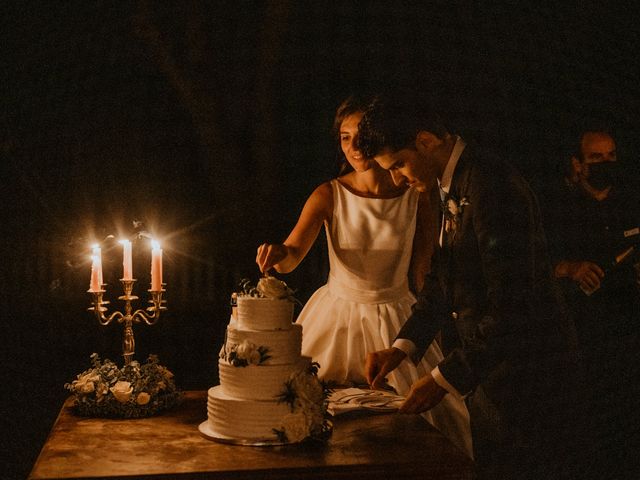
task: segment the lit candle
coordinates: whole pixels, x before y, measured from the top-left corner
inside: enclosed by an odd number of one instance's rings
[[[158,241],[152,240],[151,244],[152,246],[151,269],[151,291],[162,291],[162,250]]]
[[[130,240],[121,240],[120,242],[123,246],[123,275],[122,280],[133,280],[132,271],[132,248]]]
[[[98,282],[101,289],[104,282],[103,281],[103,276],[101,256],[101,249],[99,245],[92,245],[92,259],[94,256],[93,263],[95,264],[98,274]],[[93,264],[92,267],[93,269]]]
[[[101,290],[101,286],[99,278],[100,274],[99,269],[99,261],[97,255],[91,255],[92,261],[91,271],[90,284],[89,292],[97,292]]]

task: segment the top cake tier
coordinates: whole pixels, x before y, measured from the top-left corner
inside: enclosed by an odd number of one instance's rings
[[[294,304],[288,299],[263,298],[259,297],[243,296],[242,295],[237,297],[237,324],[239,329],[258,330],[283,330],[290,329],[292,325]]]

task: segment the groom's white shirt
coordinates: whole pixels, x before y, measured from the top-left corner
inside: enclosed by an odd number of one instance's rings
[[[441,179],[438,181],[441,192],[441,199],[444,200],[443,194],[449,193],[454,172],[460,157],[466,145],[464,141],[457,135],[456,141],[446,165]],[[444,377],[437,366],[430,372],[437,384],[446,390],[460,400],[464,398]],[[396,339],[392,346],[401,350],[406,353],[407,357],[411,358],[416,349],[415,345],[411,340],[405,339]],[[439,242],[442,247],[443,229],[443,224],[440,231]]]

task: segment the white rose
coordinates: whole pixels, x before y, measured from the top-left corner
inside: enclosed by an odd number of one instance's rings
[[[250,354],[249,358],[248,359],[248,363],[252,365],[259,365],[260,363],[261,357],[260,353],[256,350],[253,350]]]
[[[288,441],[293,442],[300,442],[309,436],[310,432],[307,420],[304,414],[300,413],[292,413],[286,415],[282,420],[281,428],[284,430]]]
[[[83,394],[87,394],[91,393],[95,390],[95,386],[93,382],[91,381],[87,381],[83,383],[77,386],[76,385],[76,390],[78,390]]]
[[[118,402],[123,403],[128,402],[130,398],[133,391],[130,382],[124,381],[118,381],[114,386],[110,388],[110,390]]]
[[[140,392],[137,397],[135,402],[139,405],[145,405],[149,403],[151,397],[148,393],[144,392]]]
[[[73,383],[74,390],[78,393],[83,394],[87,394],[92,393],[95,389],[95,383],[99,381],[99,376],[92,372],[90,372],[82,375],[78,375],[77,379]]]
[[[296,374],[293,379],[293,385],[298,397],[302,402],[314,404],[322,404],[324,397],[323,387],[317,377],[308,373],[303,371]]]
[[[87,383],[85,382],[87,381],[78,379],[74,381],[73,381],[72,385],[75,391],[76,392],[81,393],[82,389],[82,387]]]
[[[79,384],[83,384],[87,382],[97,382],[99,379],[99,375],[98,375],[92,371],[91,372],[84,374],[78,375],[77,378],[76,382]]]
[[[244,340],[237,346],[236,353],[238,357],[244,359],[248,360],[251,358],[252,352],[256,351],[256,345],[251,342]]]
[[[310,420],[312,427],[310,428],[314,431],[321,430],[324,423],[325,412],[321,409],[315,409],[315,410],[305,413]]]
[[[285,298],[288,294],[288,288],[285,283],[274,277],[271,276],[267,277],[263,277],[258,281],[257,288],[258,292],[263,296],[269,298]]]

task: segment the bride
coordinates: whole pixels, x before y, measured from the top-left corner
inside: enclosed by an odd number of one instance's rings
[[[367,352],[389,348],[399,330],[410,315],[415,299],[409,288],[409,274],[410,270],[415,288],[420,289],[435,243],[438,211],[424,194],[410,188],[396,186],[388,172],[372,160],[365,158],[357,148],[356,138],[366,99],[350,97],[337,108],[334,126],[344,158],[342,171],[338,177],[317,187],[307,200],[296,225],[283,244],[264,244],[258,247],[256,261],[261,271],[265,273],[272,268],[281,273],[288,273],[295,269],[308,252],[324,224],[327,239],[330,267],[328,282],[312,295],[296,320],[303,325],[302,353],[320,364],[319,376],[327,383],[341,385],[366,384],[364,363]],[[463,402],[448,395],[437,407],[422,415],[471,457],[471,444],[468,412]],[[389,385],[401,395],[406,395],[414,382],[431,370],[444,357],[435,341],[417,366],[407,360],[389,375]],[[433,215],[415,215],[419,209],[432,209]],[[433,218],[429,224],[420,223],[421,218]]]

